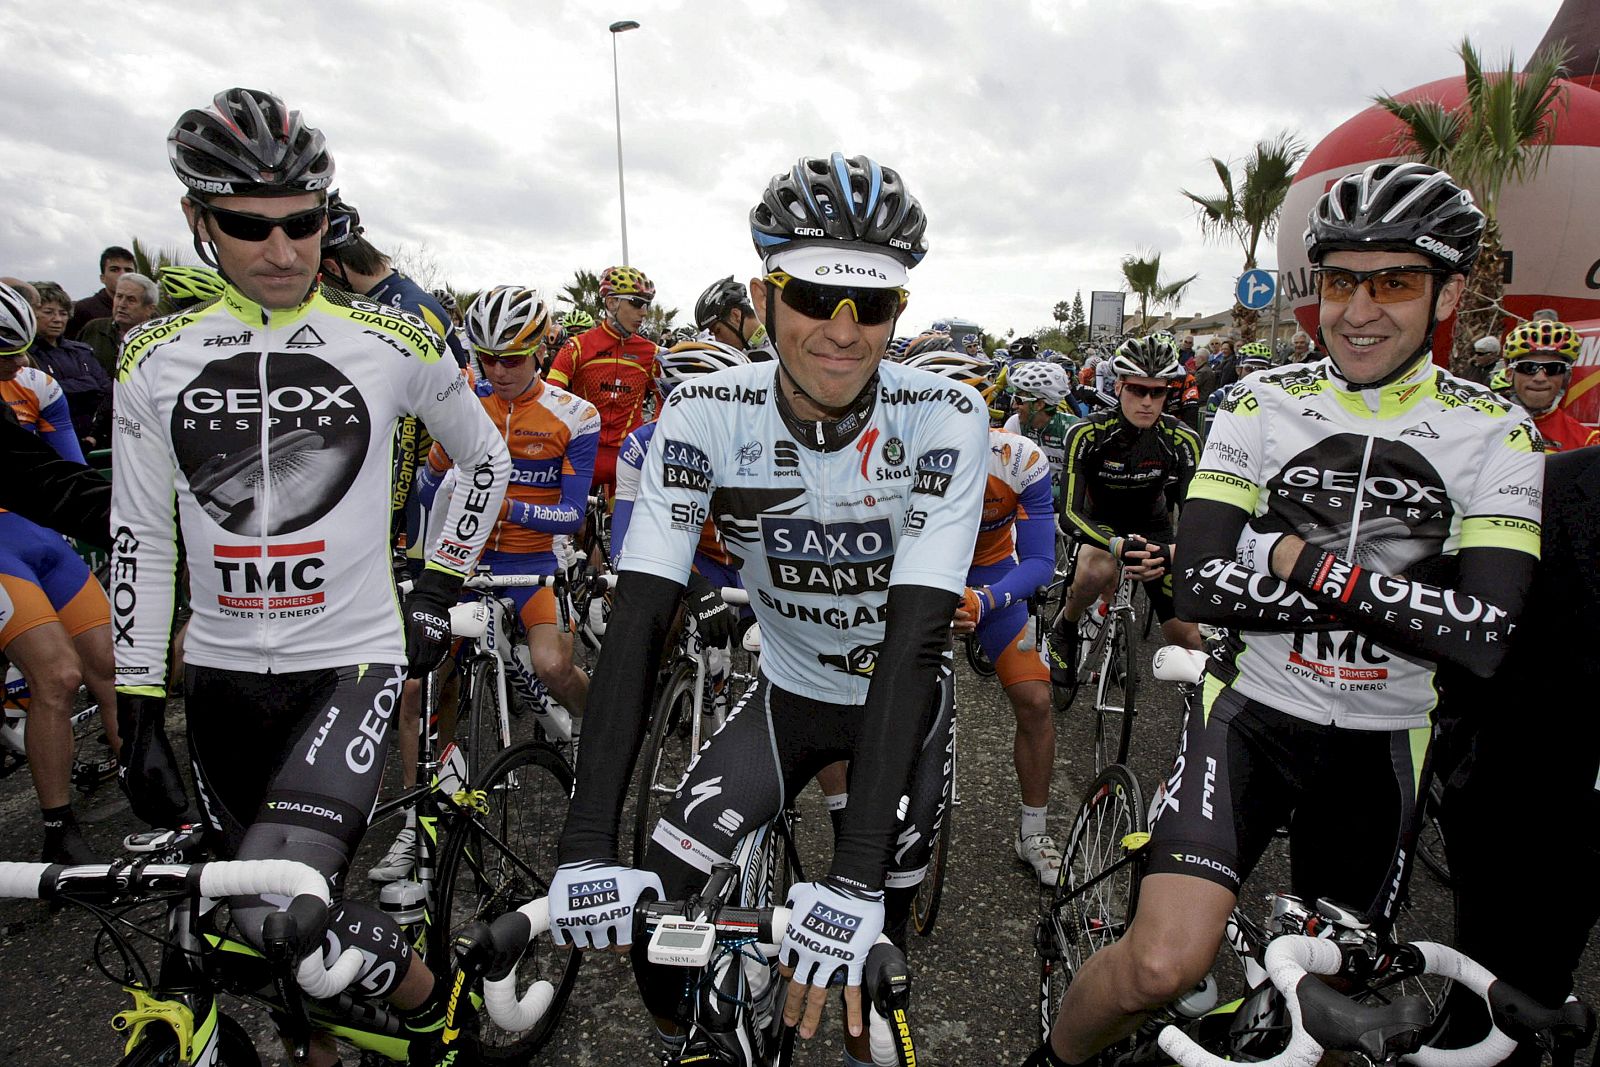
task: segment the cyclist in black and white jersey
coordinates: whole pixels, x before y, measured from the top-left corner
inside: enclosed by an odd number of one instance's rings
[[[1382,923],[1390,918],[1404,882],[1436,697],[1433,665],[1443,659],[1484,677],[1496,670],[1525,597],[1539,549],[1543,466],[1527,416],[1481,387],[1453,377],[1429,360],[1435,325],[1454,312],[1479,249],[1484,215],[1448,175],[1424,165],[1383,163],[1338,179],[1314,207],[1305,237],[1319,299],[1322,360],[1254,374],[1227,393],[1190,488],[1177,548],[1175,596],[1181,617],[1230,627],[1226,648],[1212,656],[1160,803],[1136,914],[1126,936],[1087,961],[1069,988],[1049,1041],[1028,1061],[1034,1065],[1082,1062],[1202,979],[1212,962],[1240,886],[1280,825],[1291,827],[1292,890],[1307,899],[1327,896]]]
[[[830,977],[846,976],[847,1051],[865,1061],[859,986],[865,953],[886,922],[902,921],[930,852],[940,798],[948,725],[936,696],[951,624],[978,529],[988,456],[986,412],[975,389],[881,359],[905,300],[906,271],[924,257],[924,212],[897,174],[867,158],[808,158],[773,178],[751,216],[753,238],[767,270],[751,294],[778,352],[777,362],[731,368],[673,390],[655,434],[631,522],[610,629],[595,673],[584,747],[626,757],[580,763],[577,786],[550,891],[552,924],[559,939],[597,948],[630,943],[632,906],[645,888],[680,897],[827,763],[850,758],[852,784],[831,868],[824,878],[793,887],[780,960],[796,969],[784,1017],[807,1038],[817,1029]],[[763,633],[761,680],[700,754],[658,825],[642,871],[617,862],[617,823],[631,768],[640,744],[654,669],[708,512],[740,569]],[[667,1029],[681,990],[682,975],[658,973],[636,945],[635,963],[647,1005]],[[706,596],[690,604],[700,618],[728,610]],[[911,794],[904,820],[896,811]]]
[[[179,530],[185,546],[193,612],[185,644],[185,690],[190,752],[204,816],[219,850],[242,859],[277,857],[304,861],[328,876],[336,901],[376,798],[402,681],[434,667],[449,645],[448,613],[497,516],[510,467],[505,446],[436,334],[417,317],[318,287],[319,239],[327,224],[326,193],[334,168],[321,134],[269,93],[235,88],[181,117],[168,137],[169,159],[189,191],[182,204],[198,250],[229,283],[217,301],[146,325],[127,338],[119,367],[112,509],[114,638],[124,780],[136,815],[172,826],[187,806],[163,727]],[[392,580],[388,547],[389,454],[395,423],[419,414],[456,458],[471,491],[454,495],[442,538],[402,608]],[[443,1019],[443,991],[391,920],[369,905],[343,900],[335,909],[326,940],[332,953],[355,944],[366,957],[356,988],[391,1000],[406,1015],[413,1063],[427,1062]],[[252,942],[275,904],[260,898],[234,898],[232,919]],[[316,1046],[313,1063],[335,1062],[331,1041]]]

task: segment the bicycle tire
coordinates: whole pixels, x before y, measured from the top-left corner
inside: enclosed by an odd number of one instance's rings
[[[980,677],[993,677],[998,670],[985,653],[975,634],[968,634],[963,641],[967,663],[974,673]]]
[[[944,811],[930,858],[928,869],[913,898],[911,912],[912,927],[919,936],[929,936],[934,929],[939,913],[944,885],[953,824],[952,781],[946,781],[945,786]]]
[[[1111,613],[1105,624],[1116,628],[1114,634],[1106,640],[1097,674],[1094,734],[1095,768],[1097,772],[1112,764],[1126,764],[1131,741],[1137,682],[1137,668],[1132,620],[1117,613]],[[1113,701],[1121,708],[1120,714],[1110,710]]]
[[[437,909],[428,962],[435,973],[445,973],[450,942],[467,923],[491,920],[547,893],[573,779],[572,769],[554,748],[542,742],[524,741],[502,752],[469,787],[482,798],[480,808],[454,821],[441,853]],[[572,947],[558,948],[541,939],[532,943],[517,969],[519,989],[540,978],[550,981],[557,991],[551,1005],[535,1027],[518,1035],[498,1031],[486,1015],[479,1018],[484,1063],[522,1063],[552,1036],[581,966],[581,953]]]
[[[1431,776],[1428,789],[1423,800],[1424,807],[1419,828],[1416,850],[1418,858],[1439,885],[1448,891],[1454,889],[1454,883],[1448,867],[1446,848],[1440,814],[1443,801],[1443,782],[1436,776]]]
[[[130,1051],[117,1062],[119,1067],[179,1067],[186,1062],[180,1055],[176,1035],[166,1026],[156,1026],[146,1030],[146,1036]],[[261,1067],[261,1061],[252,1041],[242,1025],[228,1015],[218,1013],[218,1056],[215,1067]]]
[[[1135,861],[1085,892],[1077,890],[1124,857],[1127,837],[1148,831],[1147,811],[1136,779],[1127,767],[1116,763],[1101,770],[1087,789],[1064,850],[1060,876],[1040,919],[1035,945],[1039,956],[1039,1013],[1042,1039],[1047,1040],[1066,990],[1085,959],[1124,934],[1137,902],[1139,861]]]
[[[694,753],[692,747],[696,664],[688,659],[676,664],[654,703],[646,744],[642,750],[636,777],[636,800],[632,855],[635,866],[642,863],[655,820],[680,782]]]
[[[489,654],[477,654],[469,660],[464,675],[466,682],[460,696],[461,709],[457,716],[456,741],[464,750],[467,767],[467,782],[475,782],[501,751],[497,729],[499,706],[499,697],[496,682],[496,665]]]

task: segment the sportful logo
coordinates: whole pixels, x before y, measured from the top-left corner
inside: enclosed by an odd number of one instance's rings
[[[799,453],[797,443],[784,439],[780,439],[773,443],[773,461],[775,466],[779,468],[797,468],[799,461]]]

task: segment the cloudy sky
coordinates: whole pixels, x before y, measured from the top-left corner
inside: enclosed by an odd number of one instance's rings
[[[1179,189],[1215,190],[1209,157],[1239,158],[1258,140],[1291,129],[1313,144],[1380,94],[1460,72],[1454,48],[1467,34],[1493,64],[1511,50],[1520,66],[1548,27],[1558,0],[1180,0],[942,0],[917,4],[892,0],[675,0],[395,2],[67,2],[0,5],[0,72],[0,274],[59,279],[76,297],[93,291],[100,247],[140,240],[188,248],[163,139],[178,114],[232,84],[273,90],[327,134],[345,197],[361,209],[370,239],[461,289],[510,282],[557,288],[577,269],[620,261],[610,21],[634,18],[643,28],[618,37],[631,261],[655,279],[663,302],[688,312],[703,286],[729,272],[747,279],[757,268],[744,220],[768,177],[802,155],[863,152],[900,171],[929,213],[930,256],[913,274],[909,324],[963,314],[995,334],[1047,324],[1056,300],[1120,286],[1119,259],[1157,248],[1169,277],[1200,275],[1180,310],[1209,313],[1228,305],[1243,254],[1234,246],[1204,244]]]

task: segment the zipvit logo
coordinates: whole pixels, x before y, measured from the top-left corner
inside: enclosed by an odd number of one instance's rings
[[[1458,264],[1462,260],[1464,253],[1426,234],[1415,239],[1415,245],[1453,264]]]
[[[892,526],[887,518],[856,522],[835,522],[824,524],[807,518],[764,516],[760,520],[770,577],[776,588],[797,592],[840,595],[887,590],[893,559]]]
[[[662,442],[663,474],[664,485],[669,488],[679,488],[697,492],[709,491],[712,468],[708,457],[702,450],[686,442],[668,438]]]
[[[221,586],[217,601],[224,614],[236,615],[240,612],[270,611],[290,611],[324,605],[323,578],[325,541],[299,543],[275,543],[267,545],[264,563],[261,545],[215,545],[213,563]]]
[[[207,338],[204,342],[204,347],[215,347],[236,346],[248,344],[253,336],[252,331],[246,330],[238,334],[224,335]]]
[[[959,449],[944,448],[931,450],[918,457],[912,492],[939,497],[945,496],[959,461]]]

